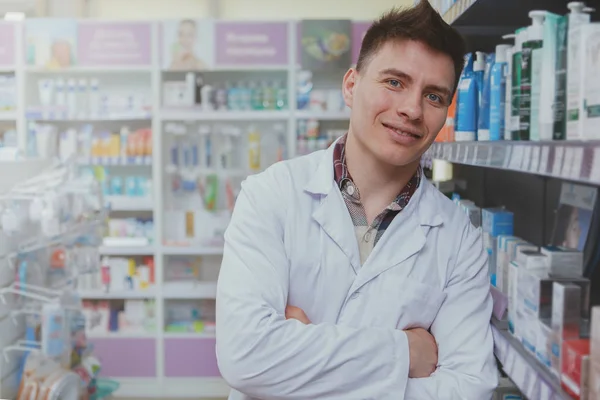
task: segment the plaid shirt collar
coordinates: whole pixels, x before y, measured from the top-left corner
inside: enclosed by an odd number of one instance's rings
[[[334,178],[340,190],[343,190],[347,184],[352,182],[352,179],[347,167],[346,161],[345,148],[347,134],[343,135],[335,145],[333,154],[334,174]],[[387,210],[394,211],[400,211],[406,207],[419,185],[420,184],[422,171],[420,165],[415,173],[395,199],[387,208]],[[351,196],[356,202],[360,202],[360,195],[356,187]]]

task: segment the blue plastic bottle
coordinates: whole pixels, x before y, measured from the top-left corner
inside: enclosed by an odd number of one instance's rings
[[[455,141],[476,141],[477,122],[478,96],[477,84],[473,69],[473,58],[470,52],[465,57],[465,64],[458,87],[457,102],[457,117],[455,133]]]
[[[496,46],[495,62],[492,68],[491,73],[490,104],[490,123],[489,128],[490,136],[490,140],[494,141],[499,140],[503,140],[505,136],[505,117],[506,95],[506,87],[508,71],[508,62],[507,55],[511,45],[502,44]]]
[[[489,130],[490,128],[490,103],[491,81],[491,70],[495,61],[495,53],[491,53],[486,56],[485,69],[483,79],[483,86],[481,92],[481,96],[478,115],[478,124],[477,139],[480,141],[485,141],[489,140],[490,134]]]

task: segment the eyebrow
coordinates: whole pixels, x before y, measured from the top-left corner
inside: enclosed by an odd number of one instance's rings
[[[413,83],[414,79],[411,76],[404,72],[395,68],[389,68],[381,71],[379,75],[392,75],[408,82],[409,83]],[[452,95],[452,91],[446,87],[432,84],[428,84],[425,89],[439,92],[448,97],[448,103]]]

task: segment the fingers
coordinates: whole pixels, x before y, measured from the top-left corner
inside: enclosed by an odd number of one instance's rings
[[[297,307],[287,305],[285,312],[286,319],[295,319],[305,324],[310,324],[310,321],[303,310]]]

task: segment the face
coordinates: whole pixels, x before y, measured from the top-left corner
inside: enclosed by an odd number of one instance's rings
[[[448,107],[452,99],[452,91],[455,80],[454,66],[450,57],[435,51],[420,42],[405,40],[393,42],[388,42],[379,49],[364,66],[359,74],[355,69],[349,70],[344,77],[343,90],[345,102],[352,110],[350,125],[350,133],[361,147],[376,157],[379,161],[394,166],[406,166],[418,163],[421,156],[429,147],[445,123]]]
[[[573,249],[578,249],[580,236],[581,236],[581,227],[580,229],[578,210],[577,208],[573,208],[573,211],[570,216],[566,234],[565,237],[565,241],[564,246]]]
[[[183,47],[188,50],[192,50],[194,43],[196,34],[196,30],[193,24],[187,23],[182,23],[179,28],[179,41],[182,46]]]

